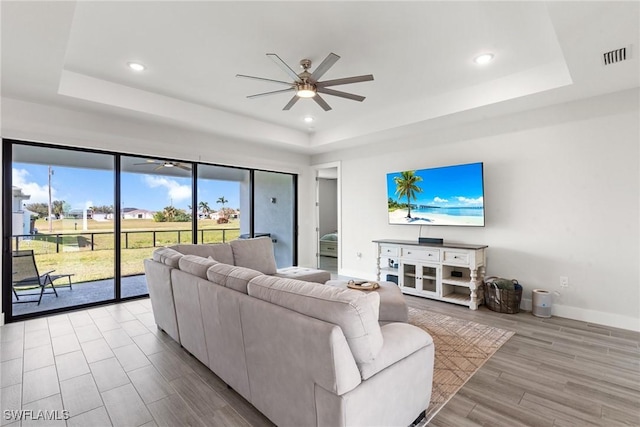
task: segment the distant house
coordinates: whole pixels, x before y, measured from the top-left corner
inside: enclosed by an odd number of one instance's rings
[[[84,215],[84,209],[72,209],[67,212],[66,217],[66,218],[83,219]],[[87,209],[87,219],[93,219],[93,210],[91,209]]]
[[[210,213],[209,216],[211,219],[216,220],[223,217],[228,219],[229,218],[237,219],[239,215],[237,211],[231,208],[226,208],[219,210],[220,211]]]
[[[153,219],[155,212],[142,209],[131,209],[125,208],[122,215],[124,219]]]
[[[35,217],[37,214],[24,208],[24,201],[29,200],[31,196],[23,193],[21,188],[14,186],[12,188],[12,229],[14,235],[23,235],[34,234],[34,229]]]
[[[93,220],[100,221],[105,221],[112,220],[113,218],[113,213],[95,212],[93,212]]]

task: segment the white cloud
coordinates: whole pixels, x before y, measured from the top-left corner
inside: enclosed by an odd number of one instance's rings
[[[48,203],[48,185],[40,185],[34,182],[29,182],[29,172],[24,169],[18,169],[12,168],[12,185],[21,189],[24,194],[31,196],[30,199],[25,201],[25,204],[36,203]],[[51,191],[53,200],[56,200],[56,190],[52,187]]]
[[[165,178],[150,176],[145,174],[144,180],[147,185],[151,188],[164,187],[168,192],[167,197],[170,198],[173,202],[177,202],[187,200],[191,198],[191,187],[188,185],[180,185],[177,181]]]
[[[436,196],[437,197],[434,197],[433,201],[436,202],[441,203],[445,203],[449,201],[446,199],[441,198]]]
[[[462,203],[469,205],[482,205],[483,203],[483,197],[479,197],[474,199],[473,198],[461,197],[457,197],[457,200]]]

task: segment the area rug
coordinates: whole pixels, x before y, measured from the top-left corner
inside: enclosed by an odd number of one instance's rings
[[[409,323],[419,327],[428,332],[433,338],[435,346],[435,360],[433,386],[430,404],[426,412],[426,416],[418,425],[424,427],[438,412],[473,375],[503,344],[507,342],[514,332],[490,326],[410,307],[409,312]]]

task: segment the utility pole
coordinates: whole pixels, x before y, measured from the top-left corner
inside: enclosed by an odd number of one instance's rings
[[[49,233],[52,233],[53,229],[52,216],[52,188],[51,186],[52,176],[54,172],[51,165],[48,168],[48,229]]]

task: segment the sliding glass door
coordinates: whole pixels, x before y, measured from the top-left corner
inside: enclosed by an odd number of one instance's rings
[[[143,260],[151,257],[155,247],[192,242],[192,164],[139,157],[121,156],[120,190],[121,266],[121,294],[123,298],[148,294],[145,280]]]
[[[148,291],[144,274],[144,259],[150,258],[155,248],[183,243],[209,244],[259,236],[270,236],[273,241],[277,266],[282,267],[296,265],[296,175],[156,158],[60,147],[36,143],[3,140],[3,309],[7,321],[102,303],[147,295]]]
[[[244,169],[207,165],[198,165],[197,172],[197,197],[196,201],[197,231],[197,243],[216,243],[225,242],[249,235],[251,222],[250,195],[250,172]]]
[[[12,302],[13,316],[114,299],[115,264],[114,259],[114,223],[112,214],[114,195],[114,156],[55,148],[15,145],[12,150],[11,169],[12,174],[11,203]]]

